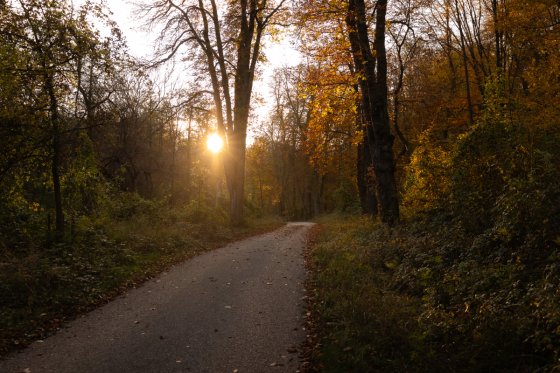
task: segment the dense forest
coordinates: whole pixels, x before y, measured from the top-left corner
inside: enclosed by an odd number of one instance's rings
[[[528,371],[559,368],[560,344],[560,4],[557,0],[463,0],[147,1],[137,3],[138,21],[159,34],[153,53],[141,61],[129,55],[125,37],[102,2],[86,1],[80,6],[65,0],[0,0],[0,353],[41,336],[71,314],[95,305],[141,277],[214,244],[279,223],[268,216],[298,221],[337,212],[322,225],[334,227],[317,233],[317,248],[311,251],[312,283],[317,290],[315,363],[329,371],[401,370],[438,371]],[[254,87],[267,64],[266,47],[283,37],[292,39],[302,56],[299,64],[276,69],[270,88],[271,112],[257,121]],[[205,141],[215,132],[225,141],[222,152],[210,152]],[[155,73],[171,66],[184,80],[155,78]],[[355,294],[355,304],[335,303],[346,297],[328,288]]]

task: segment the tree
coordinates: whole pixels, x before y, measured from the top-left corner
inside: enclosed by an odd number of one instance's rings
[[[390,17],[388,32],[391,38],[392,50],[388,54],[395,60],[393,70],[390,75],[392,90],[391,94],[392,98],[392,119],[393,127],[402,145],[402,149],[399,155],[399,157],[410,153],[410,146],[409,142],[404,135],[401,129],[401,97],[404,87],[404,76],[410,66],[413,59],[417,57],[418,52],[420,48],[421,40],[416,34],[416,24],[419,12],[422,8],[422,3],[417,1],[407,0],[403,0],[395,3],[394,10],[391,12]]]
[[[25,107],[27,114],[32,116],[37,127],[37,135],[41,137],[37,142],[42,145],[46,141],[49,160],[55,212],[55,221],[56,233],[59,238],[63,235],[65,226],[64,217],[62,176],[63,166],[64,141],[72,122],[76,123],[78,110],[77,92],[82,91],[81,80],[82,62],[87,59],[93,67],[103,65],[100,71],[107,72],[111,53],[107,51],[108,43],[102,43],[98,34],[94,32],[85,15],[91,12],[98,15],[100,11],[87,3],[77,14],[65,1],[51,0],[47,1],[21,0],[9,3],[1,8],[0,32],[5,48],[10,48],[19,57],[11,60],[11,64],[4,67],[3,73],[13,74],[20,82],[21,105]],[[20,121],[15,117],[11,117],[15,126],[26,126],[26,120]],[[24,158],[16,151],[15,161]],[[95,106],[95,102],[89,102],[91,110]]]
[[[317,167],[311,163],[310,155],[305,149],[309,132],[309,124],[311,120],[311,96],[307,95],[304,89],[304,77],[307,68],[303,65],[290,68],[286,67],[276,70],[272,87],[274,100],[274,107],[264,132],[270,143],[275,176],[280,188],[279,203],[279,210],[282,215],[297,219],[307,218],[319,212],[320,187],[319,186],[321,177],[317,171]]]
[[[233,225],[243,224],[244,182],[247,127],[249,117],[252,91],[257,65],[260,57],[263,36],[272,19],[281,8],[285,1],[251,0],[241,0],[237,2],[227,2],[226,9],[220,9],[216,0],[206,2],[202,0],[177,3],[172,0],[159,0],[144,6],[144,13],[151,23],[160,23],[164,25],[160,36],[159,63],[171,59],[180,49],[181,45],[190,45],[201,64],[210,81],[215,108],[218,131],[226,140],[225,172],[230,199],[230,218]]]
[[[325,179],[341,183],[340,188],[344,189],[343,184],[348,186],[339,170],[334,171],[334,175],[327,175],[327,170],[337,170],[332,166],[340,160],[340,154],[344,154],[344,163],[354,159],[355,165],[349,168],[354,171],[353,176],[358,189],[361,207],[364,214],[377,215],[377,203],[375,193],[375,182],[372,176],[372,161],[366,136],[363,130],[363,118],[357,81],[354,76],[354,69],[350,46],[346,33],[344,2],[332,1],[307,1],[299,14],[303,37],[301,48],[309,63],[304,81],[305,93],[313,98],[310,104],[310,120],[307,139],[307,147],[311,160]],[[355,153],[351,155],[346,152],[351,148]],[[349,171],[348,166],[344,166],[344,172]]]
[[[365,131],[369,142],[376,185],[377,198],[380,219],[391,226],[399,221],[399,207],[395,175],[395,168],[392,149],[393,137],[390,131],[390,124],[388,112],[387,64],[385,44],[385,37],[387,0],[378,0],[375,7],[375,34],[373,42],[375,53],[371,51],[366,12],[366,6],[364,0],[348,0],[348,4],[346,21],[348,28],[348,34],[362,98],[362,106]]]

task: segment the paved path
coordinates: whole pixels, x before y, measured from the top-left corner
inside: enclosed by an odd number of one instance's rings
[[[141,287],[129,292],[110,303],[74,321],[51,337],[42,342],[36,342],[22,352],[11,355],[7,360],[0,361],[0,372],[106,373],[120,372],[296,372],[299,366],[298,349],[305,338],[303,327],[303,284],[305,273],[302,253],[311,223],[292,223],[276,231],[234,243],[222,248],[202,255],[177,266]]]

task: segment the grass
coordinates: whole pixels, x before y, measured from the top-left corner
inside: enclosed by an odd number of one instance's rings
[[[415,339],[417,329],[415,320],[420,311],[420,302],[415,298],[398,294],[389,288],[390,277],[386,269],[392,265],[381,260],[382,242],[376,235],[388,235],[387,231],[367,219],[355,217],[330,216],[319,220],[320,231],[309,254],[309,263],[311,267],[311,276],[308,284],[313,296],[312,319],[316,321],[314,328],[318,333],[312,355],[312,364],[317,371],[332,372],[410,371],[410,362],[414,355],[419,353]]]
[[[198,211],[189,208],[177,210],[150,209],[125,216],[108,215],[91,220],[85,218],[77,222],[74,236],[64,243],[32,246],[14,252],[0,248],[0,356],[27,345],[35,340],[44,338],[61,326],[64,322],[107,302],[127,289],[138,285],[174,264],[241,238],[275,229],[284,223],[281,219],[273,217],[251,220],[244,228],[230,228],[223,213],[213,211]]]

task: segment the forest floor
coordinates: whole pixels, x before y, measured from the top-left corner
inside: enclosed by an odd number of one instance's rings
[[[34,343],[25,350],[11,355],[0,363],[0,372],[120,372],[124,371],[147,372],[178,372],[191,371],[204,372],[295,371],[299,368],[298,349],[305,338],[305,330],[303,326],[305,273],[303,252],[312,223],[292,223],[273,232],[235,242],[224,247],[201,255],[173,267],[159,276],[102,307],[70,323],[50,337]]]

